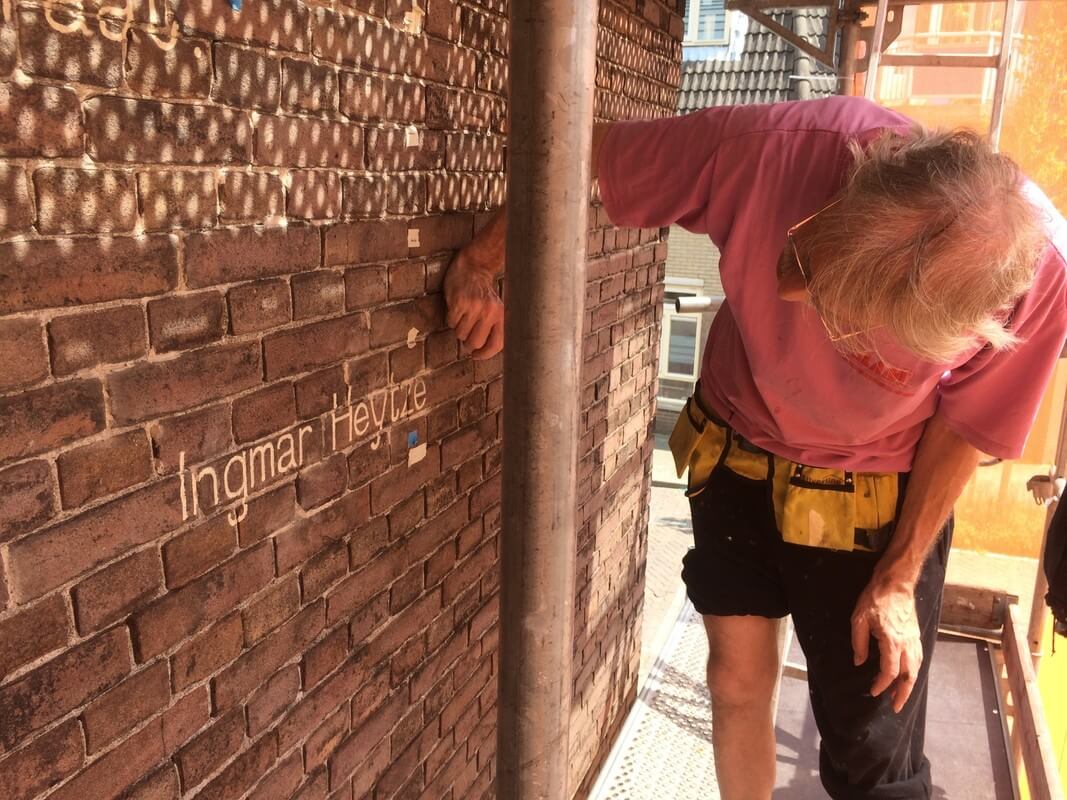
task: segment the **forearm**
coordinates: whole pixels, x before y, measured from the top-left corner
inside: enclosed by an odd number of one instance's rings
[[[506,206],[501,206],[493,214],[490,220],[478,233],[464,251],[472,266],[495,277],[505,269],[506,228]],[[598,174],[598,162],[603,141],[612,123],[594,123],[592,135],[591,162],[591,177],[596,178]]]
[[[902,509],[892,538],[876,569],[875,578],[910,589],[914,587],[924,563],[955,503],[978,465],[980,453],[962,437],[950,429],[940,416],[936,415],[929,420],[921,438],[907,486]]]

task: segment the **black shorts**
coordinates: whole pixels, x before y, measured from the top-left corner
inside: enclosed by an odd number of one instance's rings
[[[696,611],[709,616],[754,615],[776,619],[791,613],[798,640],[807,659],[810,695],[821,736],[820,771],[825,788],[832,798],[894,800],[931,797],[930,766],[923,749],[928,672],[936,635],[952,527],[950,519],[923,570],[915,593],[925,659],[912,695],[899,716],[893,712],[888,692],[874,699],[868,693],[879,667],[877,644],[873,640],[867,664],[854,667],[851,643],[851,615],[859,595],[868,583],[880,556],[877,552],[831,550],[783,542],[776,525],[770,480],[754,480],[738,475],[720,463],[700,492],[691,498],[694,546],[684,557],[682,576]],[[901,474],[900,498],[908,476]]]

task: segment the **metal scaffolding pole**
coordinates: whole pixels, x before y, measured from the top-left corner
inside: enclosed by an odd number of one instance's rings
[[[576,543],[576,485],[579,430],[580,365],[584,298],[592,116],[595,76],[597,4],[573,0],[512,0],[507,205],[507,280],[505,306],[504,422],[497,795],[513,800],[567,800],[572,673],[572,637]]]

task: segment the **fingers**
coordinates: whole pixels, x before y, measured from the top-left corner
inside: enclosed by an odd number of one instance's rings
[[[905,647],[901,654],[899,679],[893,693],[893,708],[896,713],[900,713],[914,689],[922,662],[922,656],[921,649],[917,654],[912,647]],[[917,646],[921,648],[921,642]]]
[[[479,350],[485,345],[494,326],[494,318],[490,315],[486,315],[479,318],[471,331],[464,341],[466,346],[473,351]]]
[[[477,360],[485,360],[491,358],[501,351],[503,347],[504,338],[503,329],[503,321],[499,320],[493,324],[491,332],[487,341],[483,347],[473,353],[472,357]]]
[[[866,662],[869,654],[869,646],[870,636],[869,625],[865,616],[853,617],[852,624],[852,645],[854,657],[854,664],[858,666]]]
[[[448,311],[446,319],[446,322],[450,328],[455,329],[462,320],[466,313],[466,309],[463,305],[450,303],[448,306]]]
[[[888,637],[879,635],[878,640],[880,656],[880,670],[870,690],[871,695],[877,697],[891,685],[900,673],[901,659],[901,650],[898,644]]]

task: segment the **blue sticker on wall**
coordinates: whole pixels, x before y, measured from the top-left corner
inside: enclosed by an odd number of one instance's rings
[[[233,11],[237,12],[241,11],[242,7],[242,0],[229,0],[229,5]]]
[[[412,448],[418,445],[419,438],[417,431],[413,431],[408,433],[408,447]]]

